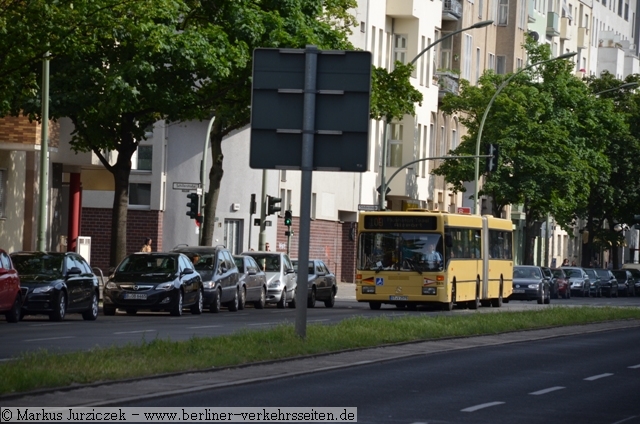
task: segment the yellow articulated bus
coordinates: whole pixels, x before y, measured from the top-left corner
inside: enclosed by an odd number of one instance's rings
[[[455,304],[476,310],[480,305],[498,307],[507,301],[512,292],[513,260],[513,226],[511,221],[490,216],[483,216],[436,212],[418,209],[411,209],[407,211],[363,212],[359,216],[356,276],[356,299],[360,302],[368,302],[371,309],[378,310],[384,303],[416,310],[418,305],[431,304],[440,305],[443,310],[452,310]]]

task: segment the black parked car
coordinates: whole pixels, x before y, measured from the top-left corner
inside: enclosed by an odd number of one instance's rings
[[[602,297],[601,283],[601,279],[595,268],[583,268],[585,272],[589,277],[590,285],[589,296],[596,297]]]
[[[633,276],[630,270],[626,269],[621,269],[617,270],[613,270],[612,272],[615,276],[618,282],[618,294],[625,296],[631,296],[635,283]]]
[[[635,264],[625,264],[629,268],[624,268],[630,271],[635,282],[634,285],[634,290],[632,290],[633,294],[636,296],[640,296],[640,269],[635,268],[631,268],[631,266],[639,266]]]
[[[558,290],[558,286],[555,275],[554,274],[551,268],[545,267],[541,267],[542,272],[545,277],[549,281],[549,285],[550,295],[552,299],[556,299],[559,297]]]
[[[308,287],[307,306],[313,309],[317,300],[323,301],[326,307],[330,308],[334,306],[335,302],[335,297],[337,293],[337,286],[335,274],[333,274],[322,260],[315,259],[310,259],[308,263]],[[293,259],[292,262],[297,275],[298,272],[298,260]]]
[[[172,251],[182,253],[189,257],[202,278],[204,290],[204,304],[212,313],[218,313],[222,306],[227,306],[230,311],[234,312],[244,308],[246,294],[240,284],[240,275],[231,253],[223,246],[208,247],[204,246],[195,246],[191,247],[177,247]]]
[[[263,309],[266,303],[267,289],[267,285],[266,274],[259,266],[253,257],[246,255],[234,255],[233,257],[239,272],[240,278],[239,284],[241,288],[246,294],[245,296],[246,302],[253,302],[255,309]]]
[[[513,267],[513,288],[512,293],[509,297],[509,300],[537,300],[538,304],[550,304],[550,297],[549,280],[544,276],[540,267],[536,266],[532,266],[522,265]]]
[[[610,270],[604,269],[595,269],[600,279],[600,287],[603,295],[609,297],[615,296],[616,298],[618,295],[618,282],[614,274]]]
[[[203,296],[202,279],[199,273],[194,270],[193,265],[187,256],[176,252],[164,253],[144,253],[138,252],[125,257],[110,277],[104,289],[103,296],[103,311],[105,315],[115,315],[117,308],[124,310],[130,315],[135,315],[138,310],[168,311],[174,316],[181,316],[184,307],[190,307],[191,313],[196,314],[202,313],[203,307]]]
[[[68,313],[81,313],[84,320],[95,320],[98,315],[99,283],[97,278],[84,258],[75,252],[16,252],[10,255],[14,265],[19,274],[21,289],[27,293],[20,312],[21,318],[25,315],[47,314],[51,320],[62,321]]]

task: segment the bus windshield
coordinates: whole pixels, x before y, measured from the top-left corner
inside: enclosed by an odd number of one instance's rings
[[[442,271],[444,254],[441,234],[435,233],[387,232],[367,232],[361,234],[358,253],[358,269],[379,271],[384,270],[414,271]]]

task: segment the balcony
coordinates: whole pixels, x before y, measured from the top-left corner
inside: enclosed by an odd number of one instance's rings
[[[546,35],[548,36],[555,37],[560,35],[559,26],[559,15],[554,12],[547,12],[547,22]]]
[[[420,9],[416,7],[421,5],[417,4],[420,0],[386,0],[386,15],[396,18],[417,18]]]
[[[449,70],[440,70],[435,72],[438,79],[439,93],[439,99],[441,99],[448,93],[459,95],[459,78],[460,78],[458,74]]]
[[[588,28],[584,27],[579,27],[577,33],[578,33],[577,38],[577,48],[580,49],[584,49],[588,48],[589,44],[589,32]]]
[[[563,40],[570,40],[572,39],[573,31],[573,26],[571,26],[571,22],[569,18],[563,17],[561,18],[560,19],[560,38]]]
[[[444,0],[442,10],[442,20],[457,21],[462,17],[462,7],[461,3],[457,0]]]

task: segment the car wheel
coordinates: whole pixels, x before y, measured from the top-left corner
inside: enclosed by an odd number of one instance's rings
[[[280,299],[277,304],[277,308],[282,309],[284,309],[286,305],[286,289],[283,289]]]
[[[126,314],[130,316],[135,316],[137,313],[137,309],[132,308],[128,308],[127,310],[126,308]]]
[[[289,303],[288,301],[288,307],[294,309],[296,308],[297,304],[296,294],[296,290],[294,289],[292,297],[292,299]]]
[[[5,315],[7,322],[12,323],[16,323],[20,320],[21,310],[21,298],[20,294],[18,294],[11,309]]]
[[[114,316],[116,313],[116,307],[114,306],[103,305],[103,314],[106,316]]]
[[[336,290],[334,289],[333,288],[331,294],[330,298],[324,301],[324,304],[326,308],[333,308],[335,304],[335,298]]]
[[[195,304],[191,306],[190,311],[193,314],[198,315],[202,314],[203,310],[203,294],[201,290],[198,290],[198,296],[197,300]]]
[[[64,292],[61,291],[57,293],[55,305],[50,315],[50,319],[54,321],[61,321],[64,319],[66,312],[66,296]]]
[[[213,301],[210,306],[210,312],[215,313],[216,313],[220,312],[221,308],[221,293],[220,289],[217,289],[216,292],[213,297]]]
[[[451,298],[449,302],[446,302],[442,304],[442,310],[445,311],[452,311],[454,307],[456,295],[456,287],[455,283],[453,284],[452,285]]]
[[[316,299],[316,288],[314,287],[312,287],[309,296],[307,300],[307,307],[309,308],[313,308],[315,307]]]
[[[234,293],[234,297],[232,301],[228,303],[228,307],[229,311],[234,312],[238,311],[239,307],[239,290],[236,290]]]
[[[87,310],[82,313],[82,316],[84,320],[96,320],[98,316],[98,312],[99,308],[98,303],[98,296],[94,291],[92,298],[91,305],[90,309]]]
[[[262,309],[265,307],[266,299],[266,290],[263,286],[261,289],[261,291],[260,300],[255,302],[254,303],[254,307],[257,309]]]
[[[245,308],[246,300],[246,288],[242,287],[239,290],[239,295],[238,308],[239,310],[243,310]]]
[[[544,301],[544,304],[550,304],[551,298],[551,294],[549,290],[548,291],[547,289],[546,294]]]
[[[381,302],[375,302],[371,301],[373,302],[369,302],[369,306],[371,310],[380,310],[381,308]]]
[[[181,290],[178,290],[175,301],[171,309],[170,315],[174,316],[182,316],[183,304],[183,295]]]

